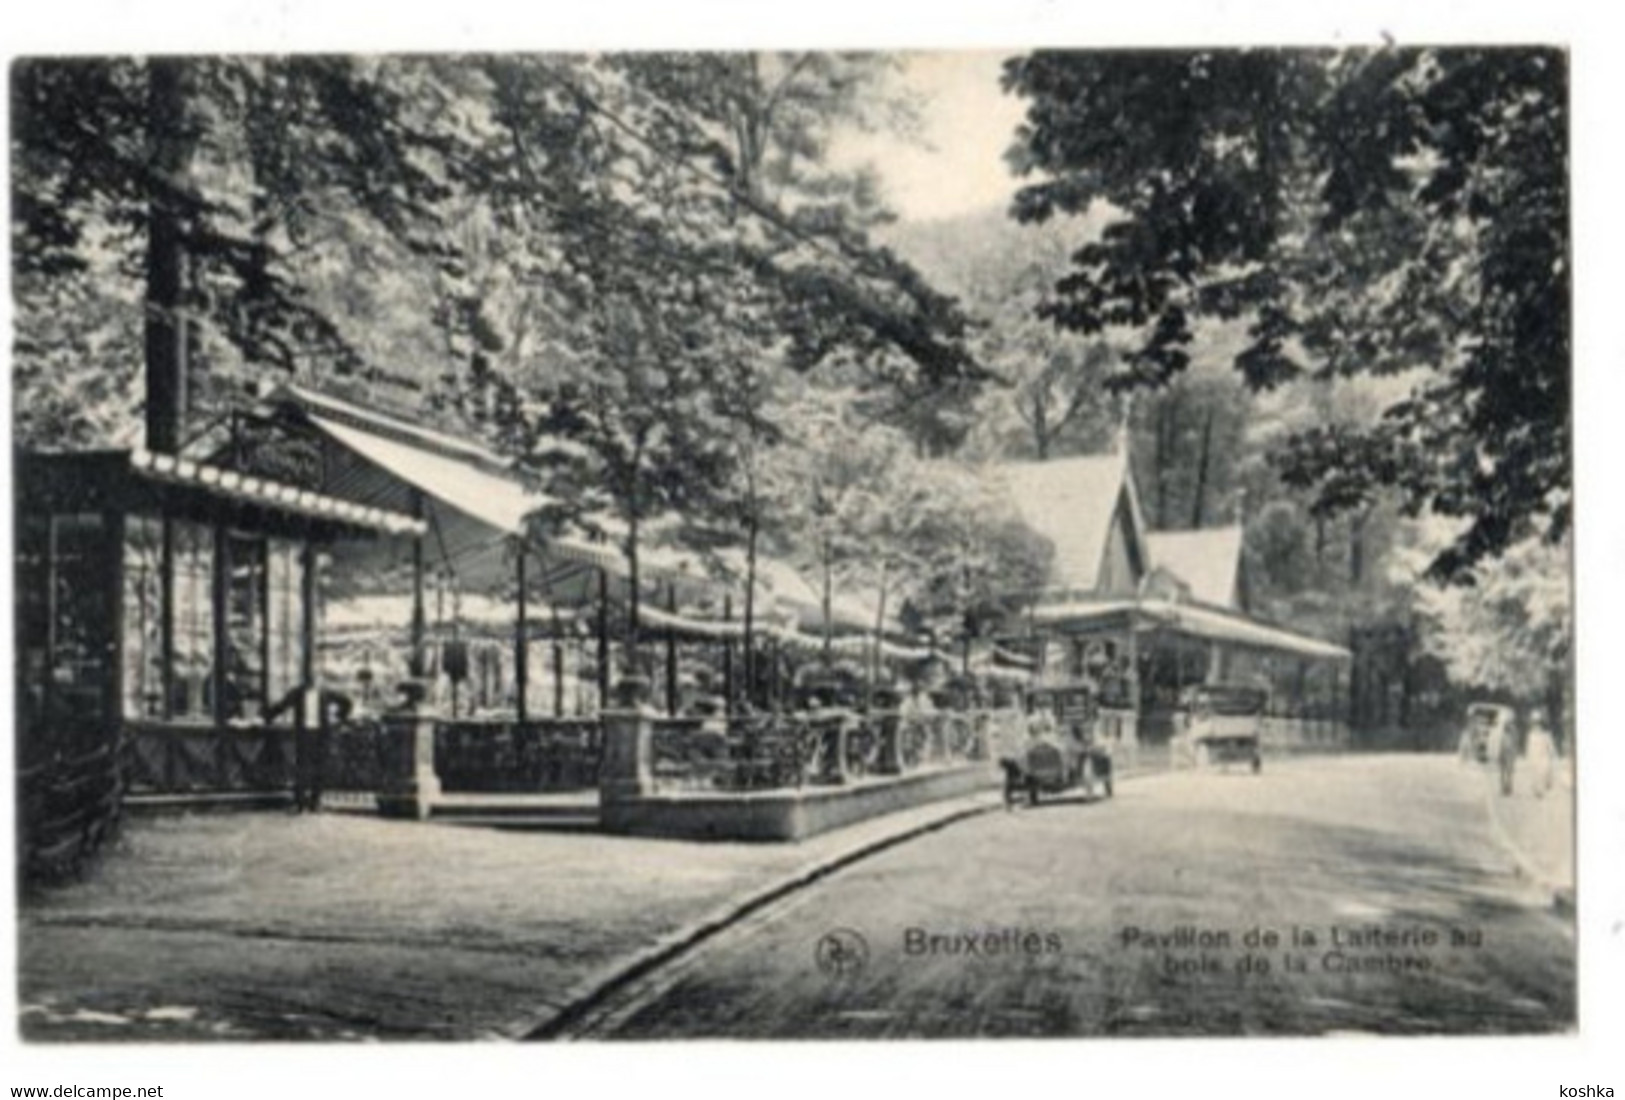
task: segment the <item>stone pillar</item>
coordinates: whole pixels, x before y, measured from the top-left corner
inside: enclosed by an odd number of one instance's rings
[[[844,784],[847,778],[846,767],[849,722],[844,714],[831,714],[826,712],[812,719],[820,745],[824,752],[818,776],[819,781],[834,784]]]
[[[405,710],[384,717],[382,733],[386,741],[383,756],[385,765],[381,788],[377,796],[380,815],[392,817],[410,817],[421,821],[428,818],[433,804],[442,793],[434,761],[436,719],[422,710],[421,704],[414,703]]]
[[[606,804],[644,798],[654,793],[652,740],[655,714],[646,704],[649,685],[642,677],[629,677],[616,686],[613,706],[602,711],[603,743],[599,782],[601,801]]]
[[[948,749],[947,726],[949,715],[942,712],[938,712],[930,716],[930,732],[931,758],[934,763],[940,764],[946,761],[948,757]]]
[[[904,770],[901,749],[901,736],[902,724],[900,714],[894,710],[876,713],[872,719],[875,723],[880,741],[877,765],[877,770],[880,774],[893,775],[901,774]]]

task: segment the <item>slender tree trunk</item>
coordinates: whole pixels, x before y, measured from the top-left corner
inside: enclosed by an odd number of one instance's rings
[[[1156,488],[1155,505],[1158,529],[1166,529],[1168,525],[1169,479],[1169,468],[1172,463],[1173,439],[1175,423],[1175,412],[1171,393],[1167,393],[1159,400],[1156,426],[1154,459]]]
[[[1357,585],[1362,582],[1364,575],[1364,532],[1367,516],[1363,511],[1351,515],[1349,533],[1349,574],[1350,582]]]
[[[826,669],[832,665],[832,548],[830,538],[827,534],[823,536],[822,549],[823,579],[822,605],[823,617],[823,661]]]
[[[1045,401],[1036,395],[1032,402],[1033,418],[1031,423],[1037,459],[1043,461],[1049,458],[1052,443],[1048,426]]]
[[[642,669],[640,642],[640,572],[639,547],[641,510],[639,496],[641,469],[640,454],[635,454],[628,478],[628,528],[626,546],[628,569],[628,607],[627,612],[624,657],[627,675],[641,675]]]
[[[1210,404],[1205,417],[1201,439],[1195,487],[1191,525],[1193,529],[1201,529],[1204,519],[1205,501],[1210,465],[1211,444],[1215,413],[1214,406]]]
[[[873,651],[870,670],[868,700],[869,709],[873,710],[882,661],[881,653],[883,642],[889,575],[885,561],[882,561],[879,590],[878,607],[876,616]]]
[[[754,639],[755,589],[757,574],[759,519],[753,504],[747,524],[747,572],[743,614],[744,673],[746,699],[755,702],[757,689]]]
[[[627,545],[628,577],[628,605],[626,621],[625,642],[627,672],[635,674],[641,670],[641,657],[639,649],[640,575],[638,547],[639,523],[635,514],[630,518]]]

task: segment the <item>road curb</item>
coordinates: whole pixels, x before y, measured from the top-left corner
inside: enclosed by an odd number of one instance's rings
[[[705,916],[679,928],[628,956],[617,960],[570,987],[559,1004],[526,1015],[488,1034],[490,1038],[543,1041],[557,1038],[610,995],[763,908],[839,870],[888,849],[975,816],[1004,808],[1002,791],[995,790],[962,797],[929,820],[860,843],[775,880],[767,886],[721,906]],[[1165,768],[1135,768],[1117,775],[1117,782],[1144,780],[1171,773]]]
[[[1575,892],[1573,886],[1559,883],[1547,875],[1514,839],[1497,809],[1500,804],[1494,789],[1486,789],[1484,798],[1486,812],[1497,840],[1512,859],[1519,875],[1528,881],[1539,891],[1549,896],[1550,908],[1559,915],[1572,916],[1575,911]]]
[[[554,1039],[612,994],[757,911],[841,869],[893,847],[967,819],[1005,808],[1001,792],[987,792],[958,800],[959,804],[928,820],[868,840],[814,862],[659,938],[654,943],[614,962],[572,986],[562,998],[562,1004],[531,1013],[491,1033],[489,1037],[538,1041]]]

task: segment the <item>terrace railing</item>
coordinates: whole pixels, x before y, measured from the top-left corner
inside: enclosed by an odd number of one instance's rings
[[[535,793],[577,791],[593,788],[597,785],[602,746],[600,723],[594,718],[545,718],[528,720],[482,719],[437,720],[435,724],[434,769],[445,792]]]
[[[109,739],[98,745],[78,746],[71,750],[20,762],[18,777],[19,864],[25,883],[50,883],[72,877],[117,830],[121,818],[122,772],[117,743]]]
[[[292,728],[273,726],[218,727],[132,721],[124,726],[123,762],[127,792],[133,795],[259,794],[291,791],[294,780],[295,756],[295,733]]]
[[[725,722],[686,718],[655,718],[652,723],[650,775],[656,792],[736,792],[836,785],[872,777],[893,776],[991,759],[988,732],[994,716],[990,711],[967,711],[915,714],[881,711],[865,714],[835,710],[805,713],[737,716]]]

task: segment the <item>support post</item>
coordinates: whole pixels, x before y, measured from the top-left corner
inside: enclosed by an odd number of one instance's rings
[[[1136,627],[1135,614],[1131,612],[1127,632],[1127,648],[1128,660],[1127,687],[1129,698],[1129,706],[1133,713],[1137,727],[1142,707],[1142,701],[1140,685],[1138,635]]]
[[[724,714],[731,714],[735,711],[734,688],[734,649],[732,637],[727,637],[723,643],[723,688]],[[732,623],[732,605],[731,594],[725,593],[723,601],[723,623]]]
[[[104,572],[101,581],[106,587],[109,614],[108,637],[111,644],[108,651],[116,658],[108,662],[104,684],[104,730],[116,740],[121,723],[125,691],[123,654],[125,645],[124,600],[124,551],[126,518],[123,512],[111,509],[103,513],[102,519]]]
[[[677,681],[678,669],[675,628],[669,624],[666,631],[665,676],[665,703],[667,716],[676,716],[678,708]],[[668,582],[667,599],[667,611],[674,616],[677,608],[675,590],[675,582]]]
[[[608,600],[608,572],[600,566],[598,574],[597,641],[597,675],[600,713],[607,711],[611,707],[610,690]]]
[[[515,571],[517,588],[516,605],[516,619],[514,645],[516,712],[517,719],[521,724],[527,720],[528,712],[527,702],[529,678],[528,658],[529,654],[527,587],[527,572],[526,567],[528,552],[523,540],[516,540],[516,560]]]
[[[167,721],[174,719],[175,659],[175,536],[174,522],[166,513],[161,519],[160,598],[160,689],[163,695],[159,713]]]
[[[410,675],[415,679],[425,677],[427,673],[426,652],[425,566],[423,535],[417,534],[413,536],[412,577],[412,614],[410,630]],[[423,493],[419,490],[413,489],[411,497],[413,516],[421,521],[424,517],[425,505]]]
[[[878,709],[871,714],[871,721],[876,722],[880,743],[876,770],[881,774],[897,775],[903,772],[903,760],[901,752],[901,738],[902,720],[898,705],[900,701],[889,695],[883,701],[885,710]]]
[[[300,672],[301,697],[295,716],[295,749],[296,803],[300,809],[316,810],[320,808],[328,734],[326,708],[322,704],[317,660],[318,570],[317,556],[313,544],[307,540],[300,545],[300,601],[301,605]]]
[[[212,530],[213,540],[213,570],[211,580],[211,612],[213,624],[213,668],[211,676],[211,721],[216,730],[223,729],[229,716],[226,700],[230,651],[228,604],[229,582],[231,575],[230,548],[226,529],[216,525]]]
[[[563,643],[559,631],[556,613],[555,612],[553,637],[551,647],[553,686],[553,713],[555,717],[563,718],[565,703],[564,678],[564,660]]]

